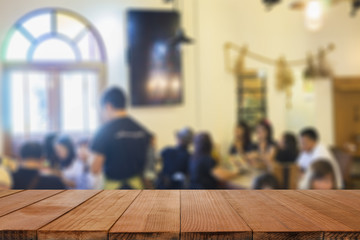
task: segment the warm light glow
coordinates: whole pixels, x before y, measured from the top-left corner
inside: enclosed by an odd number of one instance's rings
[[[164,98],[166,96],[168,88],[168,81],[165,74],[160,72],[153,72],[151,77],[148,81],[147,86],[147,91],[148,95],[151,100],[160,100]]]
[[[306,10],[306,25],[310,30],[314,31],[318,30],[322,26],[323,20],[323,8],[322,3],[318,0],[310,0],[307,5]]]

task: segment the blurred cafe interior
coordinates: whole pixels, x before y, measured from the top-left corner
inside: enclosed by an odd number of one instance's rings
[[[10,1],[0,0],[0,189],[357,189],[360,185],[360,0],[86,0],[66,1],[16,0]]]

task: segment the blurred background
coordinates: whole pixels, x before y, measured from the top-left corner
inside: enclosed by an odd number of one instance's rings
[[[356,0],[239,0],[110,0],[44,1],[36,0],[7,2],[0,0],[1,85],[0,154],[4,171],[4,188],[14,188],[13,174],[23,167],[21,149],[27,143],[40,143],[42,148],[40,174],[52,174],[63,180],[66,188],[104,188],[104,176],[96,176],[91,172],[92,142],[97,131],[105,124],[101,116],[102,108],[100,101],[103,92],[110,87],[118,87],[124,90],[128,100],[127,112],[153,134],[148,150],[152,155],[140,174],[145,188],[285,188],[300,188],[300,181],[308,176],[308,181],[330,179],[330,188],[360,188],[360,17],[357,13],[360,3]],[[196,157],[195,152],[204,145],[212,146],[209,151],[204,151],[212,158],[208,166],[190,164]],[[49,151],[56,155],[54,159],[69,158],[69,152],[75,152],[68,166],[56,166]],[[80,159],[81,167],[67,177],[63,170]],[[312,168],[310,162],[326,158],[331,164],[330,170],[326,172],[326,164]],[[180,158],[178,152],[165,154],[185,144],[188,157]],[[90,178],[88,186],[78,184],[80,172]],[[25,156],[34,158],[36,147],[32,146]],[[29,179],[23,188],[36,186]],[[324,147],[317,156],[314,149],[320,145]],[[184,167],[180,167],[173,159],[180,159]],[[255,185],[260,180],[268,184]],[[313,188],[313,182],[303,188]],[[340,176],[342,184],[335,184]]]

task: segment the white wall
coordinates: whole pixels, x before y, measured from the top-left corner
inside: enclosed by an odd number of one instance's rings
[[[223,44],[229,40],[241,44],[247,44],[252,50],[267,56],[275,58],[283,54],[290,60],[305,56],[306,51],[313,50],[332,42],[337,46],[336,50],[330,57],[338,75],[360,75],[360,16],[355,19],[349,17],[349,7],[345,4],[341,4],[327,12],[324,28],[314,34],[305,29],[303,13],[290,11],[285,2],[270,12],[265,11],[260,0],[183,0],[181,4],[184,11],[184,24],[188,33],[196,38],[195,46],[184,46],[184,62],[185,102],[182,106],[175,107],[131,109],[131,113],[157,134],[160,147],[172,143],[174,130],[187,125],[203,130],[209,130],[218,144],[225,150],[232,137],[232,130],[236,120],[235,82],[234,77],[225,71],[224,63]],[[74,1],[54,0],[50,1],[40,0],[14,0],[10,1],[0,0],[0,43],[2,43],[8,30],[17,19],[34,9],[51,6],[71,9],[86,17],[98,28],[104,39],[109,57],[108,68],[108,77],[109,85],[118,85],[128,89],[128,68],[126,63],[124,50],[126,45],[125,16],[127,8],[171,8],[161,0],[78,0]],[[246,65],[250,68],[264,69],[268,76],[268,98],[269,118],[273,123],[278,137],[287,128],[294,130],[303,126],[291,124],[292,116],[298,116],[306,105],[294,103],[295,108],[289,112],[286,108],[285,95],[274,90],[274,68],[249,60]],[[318,93],[316,89],[314,98],[327,103],[327,107],[319,108],[320,102],[313,100],[311,107],[318,110],[313,110],[313,116],[308,115],[305,119],[312,119],[312,124],[322,126],[322,134],[328,143],[332,142],[333,135],[332,122],[326,117],[331,115],[331,101],[323,100],[331,98],[329,85],[324,99],[318,98]],[[297,77],[297,87],[301,85],[301,68],[294,69]],[[300,91],[298,96],[293,98],[302,100]]]
[[[198,14],[199,22],[200,59],[201,89],[202,102],[209,102],[201,107],[202,126],[213,130],[215,137],[222,143],[227,143],[231,138],[231,127],[234,123],[235,117],[235,85],[234,77],[225,72],[222,46],[227,40],[240,44],[247,44],[249,49],[275,59],[284,54],[289,60],[305,57],[308,51],[316,51],[320,47],[326,46],[331,42],[336,45],[336,49],[329,57],[337,75],[360,75],[360,17],[354,18],[349,17],[350,7],[345,3],[339,4],[325,13],[326,17],[323,28],[316,32],[309,32],[304,25],[304,16],[303,12],[289,10],[286,1],[269,12],[265,11],[261,1],[237,0],[198,0],[199,8]],[[319,128],[323,141],[329,144],[333,143],[333,127],[331,85],[329,81],[316,82],[314,97],[307,103],[301,96],[302,77],[301,76],[302,68],[293,68],[296,78],[296,85],[293,90],[295,95],[293,100],[294,108],[287,111],[284,93],[276,92],[274,80],[275,69],[257,62],[249,60],[245,63],[249,68],[266,69],[268,77],[268,99],[269,117],[275,128],[277,137],[286,129],[297,131],[302,127],[312,125]],[[295,119],[291,115],[296,116],[297,123],[290,122]]]

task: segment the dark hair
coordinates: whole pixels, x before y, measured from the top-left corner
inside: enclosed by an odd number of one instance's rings
[[[284,148],[280,148],[278,145],[278,147],[276,155],[276,159],[278,162],[285,163],[291,163],[296,161],[298,157],[299,153],[299,150],[296,136],[293,134],[289,132],[285,132],[283,135],[284,143]]]
[[[334,184],[334,188],[335,186],[335,174],[332,166],[328,159],[319,159],[312,163],[310,168],[311,170],[311,174],[310,183],[312,184],[313,181],[316,180],[322,179],[328,175],[330,174],[332,176]]]
[[[43,145],[44,151],[44,155],[46,159],[49,163],[52,168],[55,168],[58,163],[58,159],[54,148],[54,144],[56,140],[57,136],[55,133],[51,133],[46,136]]]
[[[241,121],[237,124],[237,128],[242,128],[244,132],[243,137],[243,149],[247,149],[248,148],[252,145],[251,136],[251,130],[247,123],[243,121]]]
[[[266,174],[261,175],[255,179],[253,186],[253,189],[255,189],[259,190],[264,189],[267,187],[271,189],[277,189],[279,188],[279,184],[278,181],[275,176],[269,173],[264,173]]]
[[[261,126],[261,127],[265,128],[265,129],[267,133],[267,142],[268,144],[272,144],[274,142],[273,139],[273,129],[269,121],[265,119],[259,122],[257,126]]]
[[[200,133],[194,137],[194,155],[197,156],[206,156],[211,155],[212,149],[213,149],[213,145],[211,137],[208,133]]]
[[[284,138],[285,148],[284,150],[298,154],[299,150],[298,148],[298,144],[296,136],[292,133],[288,132],[285,132],[283,136]]]
[[[37,160],[41,160],[43,156],[43,148],[41,144],[37,142],[28,142],[24,144],[23,144],[20,150],[20,155],[22,159],[22,160],[33,159]]]
[[[104,92],[104,93],[101,100],[101,105],[104,106],[107,104],[109,104],[116,109],[125,109],[126,107],[126,98],[124,93],[123,90],[117,87],[112,87]]]
[[[319,136],[317,130],[313,128],[306,128],[302,130],[300,134],[302,138],[303,137],[307,137],[313,140],[313,141],[317,141],[319,140]]]
[[[79,140],[76,145],[79,146],[88,146],[90,144],[90,140],[87,138],[83,138]]]
[[[65,168],[71,165],[75,159],[76,158],[76,154],[74,145],[71,139],[67,136],[62,136],[57,139],[56,143],[63,146],[67,149],[68,153],[68,155],[66,159],[59,159],[61,168]]]

